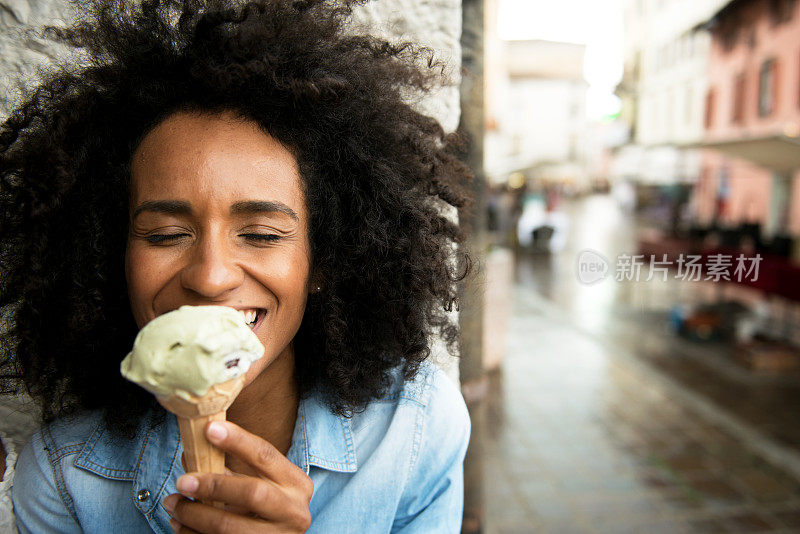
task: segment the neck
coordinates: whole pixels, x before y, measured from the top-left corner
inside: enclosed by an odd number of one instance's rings
[[[249,432],[262,438],[277,448],[282,454],[286,455],[290,447],[298,410],[299,396],[294,374],[294,354],[292,344],[265,368],[243,389],[227,412],[227,419]]]

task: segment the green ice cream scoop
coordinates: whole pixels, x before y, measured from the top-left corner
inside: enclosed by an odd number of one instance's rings
[[[165,397],[176,395],[188,399],[193,395],[202,396],[213,386],[245,374],[252,363],[262,357],[265,349],[256,335],[246,324],[243,314],[232,308],[224,306],[182,306],[176,310],[160,315],[145,325],[136,337],[132,350],[121,363],[121,372],[123,376],[158,396]]]

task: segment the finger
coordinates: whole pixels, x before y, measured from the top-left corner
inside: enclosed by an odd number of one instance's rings
[[[170,515],[169,524],[173,531],[173,532],[183,534],[191,534],[196,533],[196,531],[181,524],[178,520],[173,517],[174,512],[174,508],[179,499],[181,499],[181,495],[177,494],[171,494],[162,501],[162,504],[169,514]]]
[[[181,498],[176,503],[171,515],[180,525],[178,533],[191,532],[214,533],[221,532],[235,534],[253,532],[259,525],[263,527],[264,523],[257,519],[248,517],[195,502],[185,498]]]
[[[177,534],[199,534],[195,530],[180,524],[176,519],[170,519],[169,524],[173,531]]]
[[[181,456],[181,465],[185,473],[186,471],[187,473],[187,467],[185,459],[186,458],[186,454],[184,451]],[[237,475],[227,467],[224,467],[224,473],[230,475]]]
[[[185,461],[186,453],[184,452],[181,456],[181,464],[184,472],[188,472],[187,470],[187,466]],[[224,466],[224,474],[231,475],[238,475],[232,471],[226,466],[225,468]]]
[[[270,443],[263,439],[246,431],[234,423],[215,421],[208,424],[206,431],[207,437],[212,444],[225,451],[235,455],[249,464],[259,472],[268,478],[282,485],[295,486],[304,493],[308,493],[309,499],[313,488],[310,478],[299,468],[290,461]]]
[[[308,503],[292,501],[284,491],[271,481],[249,476],[231,476],[218,474],[200,473],[191,473],[178,478],[177,487],[182,495],[204,502],[219,502],[226,503],[226,510],[247,514],[251,513],[263,518],[284,523],[294,523],[304,512],[295,512],[299,505],[304,505]],[[304,510],[308,511],[305,505]]]

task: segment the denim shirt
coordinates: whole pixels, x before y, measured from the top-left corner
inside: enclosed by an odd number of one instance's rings
[[[333,414],[317,392],[301,400],[288,458],[311,477],[315,489],[310,504],[312,523],[309,533],[367,533],[398,532],[407,533],[460,532],[463,503],[463,462],[471,428],[467,411],[458,389],[435,365],[424,363],[414,381],[397,383],[386,396],[370,403],[364,411],[347,418]],[[116,439],[103,425],[100,412],[90,412],[56,421],[35,433],[20,455],[12,494],[17,523],[21,532],[172,532],[167,513],[160,501],[176,491],[175,482],[184,473],[181,463],[182,447],[176,418],[169,414],[164,423],[151,427],[152,414],[143,421],[134,441]]]

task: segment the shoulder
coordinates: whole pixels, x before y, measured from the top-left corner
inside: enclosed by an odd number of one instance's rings
[[[429,360],[425,360],[420,365],[417,372],[411,380],[403,380],[399,369],[394,372],[392,384],[386,393],[378,400],[385,402],[412,403],[426,409],[432,413],[440,410],[462,412],[461,415],[466,415],[466,407],[461,394],[455,382],[437,365]]]
[[[470,434],[471,425],[468,411],[462,395],[454,381],[450,378],[435,364],[426,362],[414,380],[407,383],[403,390],[406,398],[413,399],[420,404],[422,411],[419,450],[418,456],[423,463],[449,464],[463,460]],[[428,464],[426,468],[433,467]]]
[[[364,412],[355,414],[352,420],[353,428],[357,437],[365,434],[380,435],[383,440],[392,439],[398,444],[405,442],[410,446],[409,468],[413,469],[420,455],[430,456],[450,450],[449,456],[459,456],[466,447],[470,432],[470,419],[464,400],[456,384],[434,363],[425,360],[420,366],[415,376],[410,380],[404,381],[399,371],[395,373],[394,382],[385,395],[371,403]]]
[[[43,426],[33,433],[18,458],[12,490],[12,497],[14,508],[21,530],[42,531],[57,528],[65,531],[77,526],[77,519],[74,504],[65,487],[63,463],[65,459],[72,457],[80,452],[100,421],[100,414],[96,412],[89,412],[64,418]]]
[[[62,418],[42,426],[32,434],[20,453],[14,487],[17,490],[37,478],[52,479],[54,474],[59,472],[58,465],[64,458],[79,453],[99,425],[101,416],[98,412],[86,412],[81,414]],[[43,483],[56,482],[49,480],[39,480]]]
[[[34,435],[38,434],[41,441],[55,458],[61,456],[83,447],[102,423],[102,411],[88,411],[58,419],[41,427]]]
[[[58,471],[57,466],[65,457],[78,454],[96,430],[101,420],[101,414],[97,412],[86,412],[62,418],[42,426],[32,434],[20,454],[15,488],[19,488],[32,477],[39,476],[47,477]]]
[[[130,439],[117,436],[104,424],[102,411],[92,411],[59,419],[42,427],[33,434],[19,456],[12,494],[14,509],[21,532],[68,532],[93,529],[110,521],[112,514],[115,524],[141,528],[143,513],[153,510],[140,510],[132,497],[132,483],[138,475],[144,487],[164,488],[165,480],[172,475],[175,462],[173,456],[179,442],[177,428],[153,427],[152,414],[142,419],[136,435]],[[148,448],[148,469],[139,470],[139,460],[145,456],[145,444]],[[153,507],[152,500],[142,506]]]
[[[31,476],[51,476],[56,475],[56,479],[64,475],[61,466],[65,459],[73,457],[79,453],[97,430],[101,424],[101,413],[95,411],[82,413],[62,418],[42,426],[35,432],[31,436],[21,453],[19,461],[23,468],[18,470],[17,478],[22,478],[24,482],[31,482]],[[40,469],[25,469],[33,466],[34,462]],[[53,481],[58,484],[59,480]]]
[[[412,380],[403,380],[401,372],[395,371],[391,386],[386,393],[349,417],[334,413],[319,397],[312,395],[301,403],[289,458],[307,471],[316,485],[310,507],[319,531],[395,531],[399,528],[409,526],[408,532],[443,532],[439,525],[454,525],[460,521],[461,468],[469,437],[470,423],[466,407],[457,386],[435,364],[423,363]]]
[[[420,370],[418,377],[404,386],[404,395],[419,403],[419,415],[414,439],[412,460],[402,495],[398,503],[392,528],[413,531],[457,532],[460,526],[463,503],[463,463],[469,442],[471,426],[468,410],[458,387],[444,372],[431,364]]]
[[[469,435],[470,427],[470,421],[468,411],[461,393],[455,382],[437,365],[426,360],[420,367],[414,379],[404,383],[399,393],[399,398],[415,403],[421,408],[423,413],[424,423],[433,423],[434,428],[428,428],[426,434],[434,434]]]

